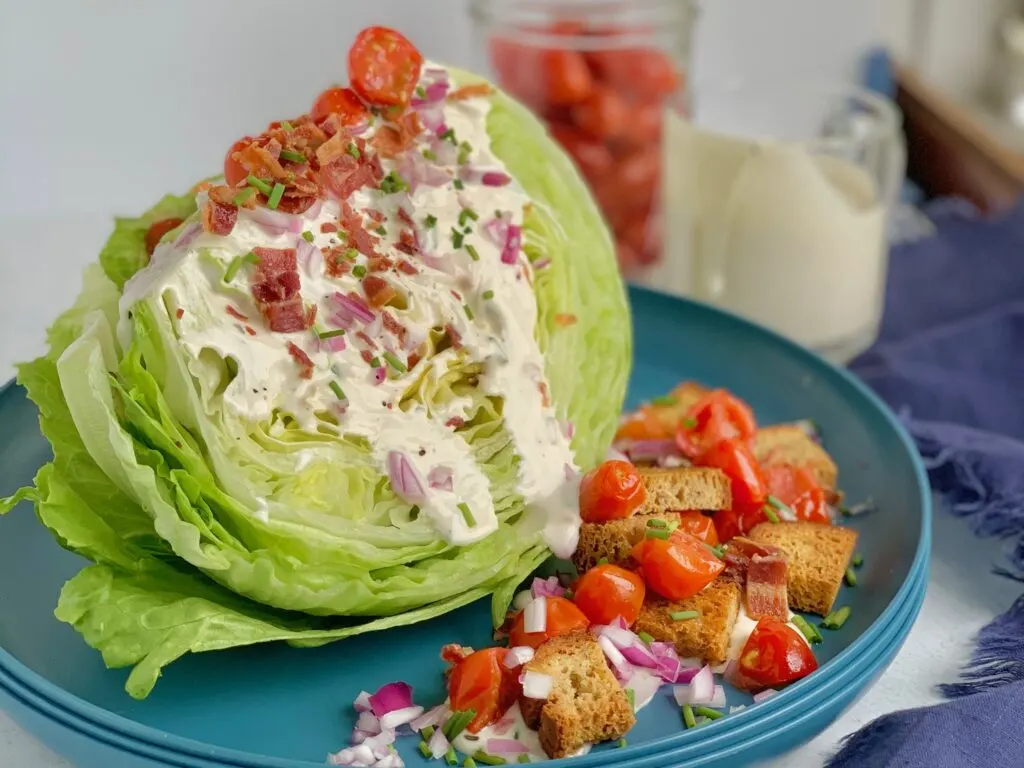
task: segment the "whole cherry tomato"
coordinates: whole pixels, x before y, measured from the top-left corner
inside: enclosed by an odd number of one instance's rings
[[[474,652],[457,663],[452,670],[448,682],[450,705],[453,711],[475,710],[476,715],[467,727],[468,732],[475,733],[500,719],[517,700],[519,691],[518,677],[519,669],[509,669],[503,664],[508,649],[495,647]]]
[[[341,119],[342,125],[353,125],[369,117],[369,110],[354,90],[350,88],[332,87],[320,93],[312,105],[310,115],[317,123],[332,114],[337,114]]]
[[[614,139],[625,131],[631,119],[629,106],[618,93],[611,89],[601,86],[595,86],[586,99],[572,107],[571,115],[573,122],[584,132],[597,139],[604,140]]]
[[[366,103],[381,106],[403,106],[409,103],[419,80],[423,62],[423,56],[414,44],[397,31],[385,27],[374,26],[365,29],[358,34],[350,49],[348,58],[349,72],[352,88]]]
[[[762,470],[747,443],[737,439],[720,441],[702,453],[696,463],[702,466],[718,468],[729,477],[731,488],[733,508],[741,510],[751,507],[763,506],[767,499],[767,488]]]
[[[698,511],[685,511],[678,513],[680,522],[677,530],[684,531],[710,546],[714,547],[720,543],[715,524],[712,518]]]
[[[612,167],[614,160],[610,150],[602,143],[588,136],[573,126],[561,124],[553,124],[550,129],[551,134],[574,160],[585,177],[589,180],[599,179]]]
[[[671,95],[682,86],[682,78],[678,69],[670,56],[662,51],[655,49],[622,49],[592,52],[587,55],[588,62],[599,79],[603,82],[625,94],[652,99]]]
[[[528,633],[525,629],[525,609],[517,615],[510,632],[510,647],[527,646],[536,649],[550,638],[574,631],[587,629],[590,623],[587,617],[573,602],[561,597],[545,597],[546,624],[543,632]]]
[[[788,625],[775,619],[761,619],[745,644],[739,656],[738,669],[742,675],[763,688],[770,688],[788,684],[806,676],[818,668],[818,664],[811,649],[797,631]]]
[[[248,172],[240,162],[233,158],[234,153],[238,152],[252,141],[252,137],[247,136],[235,142],[229,149],[225,157],[224,164],[224,171],[225,183],[229,186],[237,186],[248,177]]]
[[[646,501],[646,490],[642,478],[634,465],[626,461],[612,460],[605,462],[585,475],[581,482],[579,497],[581,518],[587,523],[600,523],[630,517]]]
[[[152,255],[159,242],[163,236],[183,223],[183,219],[177,218],[170,218],[159,220],[151,224],[145,236],[144,240],[147,253]]]
[[[664,121],[665,105],[659,100],[654,100],[634,103],[629,106],[629,118],[625,125],[623,130],[617,137],[617,142],[633,147],[645,147],[656,143],[660,140]]]
[[[709,392],[690,408],[679,425],[676,436],[676,442],[683,454],[697,461],[703,452],[719,442],[729,440],[747,441],[753,437],[756,431],[756,422],[752,409],[740,399],[723,389],[718,389]]]
[[[695,595],[715,579],[724,569],[725,565],[705,544],[688,533],[676,529],[667,539],[655,538],[646,538],[632,549],[632,557],[640,563],[643,577],[650,589],[670,601],[680,601]]]
[[[813,475],[804,468],[790,465],[776,465],[764,468],[768,493],[791,508],[798,520],[827,524],[831,524],[833,521],[827,510],[824,490],[818,485]]]
[[[573,601],[593,624],[603,625],[612,623],[617,617],[621,617],[628,625],[632,625],[639,615],[644,600],[646,589],[643,579],[635,573],[615,565],[607,564],[597,566],[586,572],[576,584]]]

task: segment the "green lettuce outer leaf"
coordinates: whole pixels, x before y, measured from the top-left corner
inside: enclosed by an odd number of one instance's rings
[[[138,218],[116,218],[115,229],[100,252],[99,261],[106,275],[119,291],[130,277],[148,264],[149,258],[145,245],[145,236],[151,225],[157,221],[172,218],[187,219],[198,210],[193,195],[179,196],[167,195],[151,209]]]

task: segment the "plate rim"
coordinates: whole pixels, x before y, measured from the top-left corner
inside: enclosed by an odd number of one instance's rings
[[[851,372],[826,360],[815,353],[778,333],[734,313],[697,300],[680,297],[651,288],[629,284],[627,290],[630,307],[638,300],[675,304],[724,319],[738,326],[744,335],[760,337],[763,343],[782,347],[785,352],[797,358],[805,368],[827,374],[853,390],[871,409],[877,412],[894,432],[912,467],[921,510],[921,523],[915,554],[905,579],[888,605],[864,631],[845,648],[821,667],[819,671],[843,669],[875,644],[878,636],[904,606],[914,587],[915,573],[927,569],[930,553],[933,508],[931,491],[924,465],[913,441],[898,416],[863,382]],[[128,739],[165,747],[175,752],[223,762],[229,766],[256,766],[270,768],[305,768],[318,764],[294,758],[284,758],[233,749],[170,733],[117,714],[90,702],[62,688],[28,667],[0,645],[0,677],[10,676],[51,702],[86,720],[109,729]],[[695,737],[682,731],[655,740],[621,749],[622,761],[675,750]],[[758,716],[775,711],[798,697],[812,699],[814,690],[822,676],[812,675],[790,686],[757,707]],[[570,765],[586,768],[607,762],[599,752],[580,757],[549,762],[553,767]],[[0,399],[6,398],[18,385],[15,377],[0,387]],[[737,726],[735,721],[727,726],[728,717],[711,724],[722,732]]]

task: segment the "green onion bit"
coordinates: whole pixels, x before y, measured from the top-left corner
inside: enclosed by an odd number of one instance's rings
[[[327,331],[318,331],[317,335],[320,340],[324,340],[334,338],[345,335],[346,331],[343,329],[334,329]]]
[[[493,755],[483,751],[479,751],[474,756],[477,762],[487,765],[503,765],[507,764],[507,760],[499,756]]]
[[[462,764],[464,768],[476,768],[476,762],[470,757],[466,757]]]
[[[307,230],[302,232],[301,236],[306,242],[311,243],[314,241],[314,235],[311,231]]]
[[[426,741],[421,741],[418,746],[418,750],[423,757],[430,759],[432,756],[432,752],[429,746]]]
[[[470,306],[467,303],[464,307],[465,313],[468,319],[472,321],[474,318],[474,314]]]
[[[452,766],[456,766],[458,763],[458,758],[453,746],[449,745],[448,749],[444,757],[446,764]]]
[[[438,222],[437,217],[432,214],[428,214],[424,220],[425,226],[428,228],[434,228]]]
[[[352,274],[357,278],[361,278],[365,276],[367,272],[366,266],[362,265],[355,265],[352,269]]]
[[[626,747],[628,743],[626,739],[622,738],[618,740],[617,745],[618,748],[622,748]]]
[[[853,567],[858,568],[863,565],[863,559],[862,555],[858,553],[853,556],[851,563]]]
[[[777,513],[774,508],[770,505],[766,505],[763,509],[765,515],[769,522],[774,523],[779,523],[780,519]]]
[[[345,394],[342,388],[338,382],[333,380],[328,384],[336,396],[338,400],[342,400],[346,399]]]
[[[289,132],[294,130],[294,126],[288,121],[281,121],[280,126],[284,131]]]
[[[475,527],[476,521],[468,505],[463,502],[459,502],[458,507],[468,527]]]
[[[473,261],[479,261],[480,257],[478,252],[475,246],[471,244],[468,244],[464,247],[469,254]]]
[[[674,621],[682,621],[695,619],[699,617],[700,613],[695,610],[688,610],[684,611],[676,611],[669,614],[671,619]]]
[[[639,632],[638,635],[639,639],[646,644],[649,645],[654,642],[654,638],[649,634],[645,632]]]
[[[653,538],[667,540],[670,535],[668,531],[664,529],[648,528],[645,532],[645,538]]]
[[[265,181],[251,174],[247,176],[247,183],[261,192],[265,195],[270,195],[272,191],[272,187]]]
[[[280,157],[291,162],[302,163],[307,163],[307,158],[301,153],[285,149],[280,150]]]
[[[791,621],[797,628],[810,644],[814,645],[822,642],[823,638],[819,631],[802,617],[798,615],[794,615]]]
[[[407,371],[406,365],[395,355],[391,351],[386,351],[382,354],[385,359],[394,369],[400,373],[403,373]]]
[[[685,726],[688,729],[695,728],[697,724],[695,718],[694,712],[691,705],[687,704],[682,706],[682,714]]]
[[[268,198],[267,207],[272,210],[276,209],[281,201],[286,187],[280,183],[275,183],[273,189]]]
[[[668,525],[667,521],[659,518],[655,518],[647,521],[647,527],[657,529],[666,529]]]
[[[819,625],[823,628],[831,630],[837,630],[841,628],[849,618],[851,611],[849,606],[844,606],[839,609],[828,614]]]
[[[359,159],[361,155],[360,151],[357,146],[354,142],[350,142],[346,149],[347,153],[355,159]]]
[[[844,578],[846,583],[850,587],[855,587],[857,584],[857,577],[855,572],[853,568],[849,566],[846,570]]]
[[[710,720],[716,720],[724,717],[723,713],[705,706],[696,706],[694,709],[695,714],[702,716]]]
[[[489,300],[493,299],[495,294],[493,290],[488,289],[484,291],[482,295],[485,300]]]

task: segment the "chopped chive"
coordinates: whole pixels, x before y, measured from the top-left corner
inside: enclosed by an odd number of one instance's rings
[[[381,362],[379,358],[375,356],[375,357],[371,358],[369,365],[374,368],[378,368],[381,367]]]
[[[698,715],[702,716],[710,720],[716,720],[724,717],[723,713],[705,706],[694,706],[694,712]]]
[[[338,400],[345,400],[346,398],[345,394],[342,388],[338,382],[333,380],[328,384],[336,396]]]
[[[449,128],[440,135],[440,139],[449,141],[454,144],[456,144],[455,133],[454,129]]]
[[[844,606],[839,609],[830,613],[820,622],[819,626],[826,629],[833,630],[837,630],[841,628],[849,618],[851,611],[850,606]]]
[[[359,159],[361,155],[360,151],[357,146],[354,142],[350,142],[346,149],[347,153],[355,159]]]
[[[395,355],[389,351],[385,351],[383,354],[384,359],[398,372],[403,373],[407,371],[406,365]]]
[[[468,221],[475,221],[479,219],[479,215],[475,211],[470,208],[463,208],[460,213],[458,219],[459,226],[466,227]]]
[[[283,196],[286,187],[280,183],[275,183],[273,189],[268,198],[267,207],[272,210],[277,208]]]
[[[663,529],[649,528],[645,531],[645,538],[654,538],[663,540],[667,540],[670,535],[668,531]]]
[[[425,88],[421,85],[416,87],[414,92],[417,97],[418,98],[422,99],[426,98],[426,93]]]
[[[285,132],[290,132],[294,130],[294,126],[288,121],[281,121],[280,126]]]
[[[232,202],[236,205],[243,205],[249,201],[256,193],[256,189],[252,187],[247,187],[242,190],[232,198]]]
[[[476,716],[476,711],[473,709],[464,711],[456,712],[451,715],[443,727],[442,731],[451,743],[461,733]]]
[[[482,295],[485,300],[489,300],[493,299],[495,294],[493,290],[488,289],[484,291]]]
[[[352,273],[355,277],[360,278],[364,277],[367,271],[365,266],[361,265],[357,265],[352,268]]]
[[[507,764],[507,760],[499,756],[493,755],[483,751],[479,751],[474,756],[477,762],[487,765],[503,765]]]
[[[420,732],[422,737],[424,741],[429,741],[433,736],[435,729],[433,726],[425,726]]]
[[[436,153],[429,149],[422,149],[422,156],[426,159],[437,162],[437,158]]]
[[[695,610],[687,610],[683,611],[675,611],[668,614],[673,621],[682,621],[695,619],[699,617],[700,613]]]
[[[307,230],[302,232],[301,236],[306,242],[311,243],[314,241],[314,235],[311,231]]]
[[[380,190],[386,194],[393,194],[404,190],[408,188],[408,184],[400,174],[393,170],[386,176],[382,179],[379,186]]]
[[[680,520],[673,520],[669,521],[666,529],[670,534],[678,528],[680,524]]]
[[[451,233],[451,238],[453,247],[457,249],[462,247],[464,239],[464,234],[460,232],[454,228],[452,228]]]
[[[780,519],[777,513],[774,508],[770,505],[766,505],[763,509],[765,515],[769,522],[774,523],[779,523]]]
[[[464,182],[460,179],[457,178],[453,180],[453,187],[457,190],[464,190]]]
[[[223,279],[224,283],[230,283],[235,277],[241,269],[244,263],[244,260],[242,256],[236,256],[230,263],[225,272]]]
[[[353,261],[357,259],[359,255],[359,251],[355,248],[350,247],[345,251],[344,257],[348,260]]]
[[[413,505],[410,509],[410,520],[417,520],[421,510],[418,505]]]
[[[462,763],[463,768],[476,768],[476,762],[470,757],[466,757]]]
[[[695,728],[697,724],[696,722],[694,713],[692,708],[688,703],[682,706],[682,714],[685,726],[688,729]]]
[[[444,757],[446,764],[450,766],[454,766],[458,765],[458,758],[453,746],[449,745],[448,749],[445,754]]]
[[[253,252],[249,251],[243,258],[243,262],[251,264],[256,265],[260,263],[260,257]]]
[[[598,560],[597,565],[605,565],[609,563],[609,561],[607,557],[603,557]]]
[[[320,340],[324,340],[341,336],[345,335],[346,331],[343,329],[334,329],[327,331],[317,331],[317,335]]]
[[[575,595],[573,590],[567,588],[563,596],[568,600],[573,600]]]
[[[474,318],[474,314],[471,308],[468,304],[464,304],[463,307],[466,315],[468,319],[472,321]]]
[[[705,546],[716,556],[721,559],[724,557],[724,549],[722,545],[712,546],[705,543]]]
[[[850,567],[846,570],[844,578],[846,583],[849,587],[855,587],[857,584],[857,577],[854,568]]]
[[[861,554],[857,553],[852,559],[851,563],[853,567],[858,568],[863,565],[863,558]]]
[[[480,257],[478,252],[475,246],[471,244],[465,245],[465,249],[469,254],[473,261],[479,261]]]
[[[647,527],[657,529],[664,529],[668,527],[668,523],[664,520],[659,518],[655,518],[647,521]]]
[[[265,181],[251,174],[247,176],[247,182],[250,186],[255,188],[264,194],[269,196],[272,191],[272,187]]]
[[[291,162],[302,163],[306,163],[307,159],[304,154],[286,149],[282,149],[280,152],[280,157]]]
[[[463,502],[459,502],[458,508],[462,514],[467,526],[471,528],[476,526],[476,521],[468,505]]]
[[[649,645],[654,642],[654,638],[649,634],[645,632],[641,632],[637,635],[644,643]]]
[[[517,763],[524,764],[532,762],[530,756],[527,754],[520,754],[517,759]]]
[[[418,750],[422,756],[429,759],[432,758],[432,752],[427,742],[421,741],[418,746]]]
[[[376,227],[374,231],[379,234],[383,236],[387,235],[387,230],[385,226],[383,225],[379,225],[381,226]]]
[[[495,217],[500,219],[504,216],[503,212],[499,209],[495,209],[494,213]]]
[[[780,511],[788,514],[790,518],[795,518],[795,514],[790,507],[775,496],[769,495],[767,499],[768,502],[771,506]]]
[[[683,427],[687,429],[695,429],[698,425],[696,419],[690,418],[684,418],[682,422]]]
[[[625,689],[626,694],[629,704],[631,710],[635,711],[635,693],[634,689],[630,688]]]
[[[794,615],[791,620],[792,624],[796,627],[811,645],[822,643],[823,638],[818,630],[800,615]]]
[[[626,747],[628,743],[626,739],[622,738],[618,740],[617,745],[618,748],[622,748]]]
[[[462,141],[459,146],[459,150],[457,158],[457,163],[461,165],[465,164],[469,159],[472,152],[472,145],[467,141]]]
[[[424,220],[425,226],[428,228],[434,228],[438,222],[437,217],[432,214],[428,214]]]
[[[670,406],[675,405],[678,401],[676,397],[668,395],[669,396],[660,396],[655,398],[651,401],[653,405],[664,406]]]

